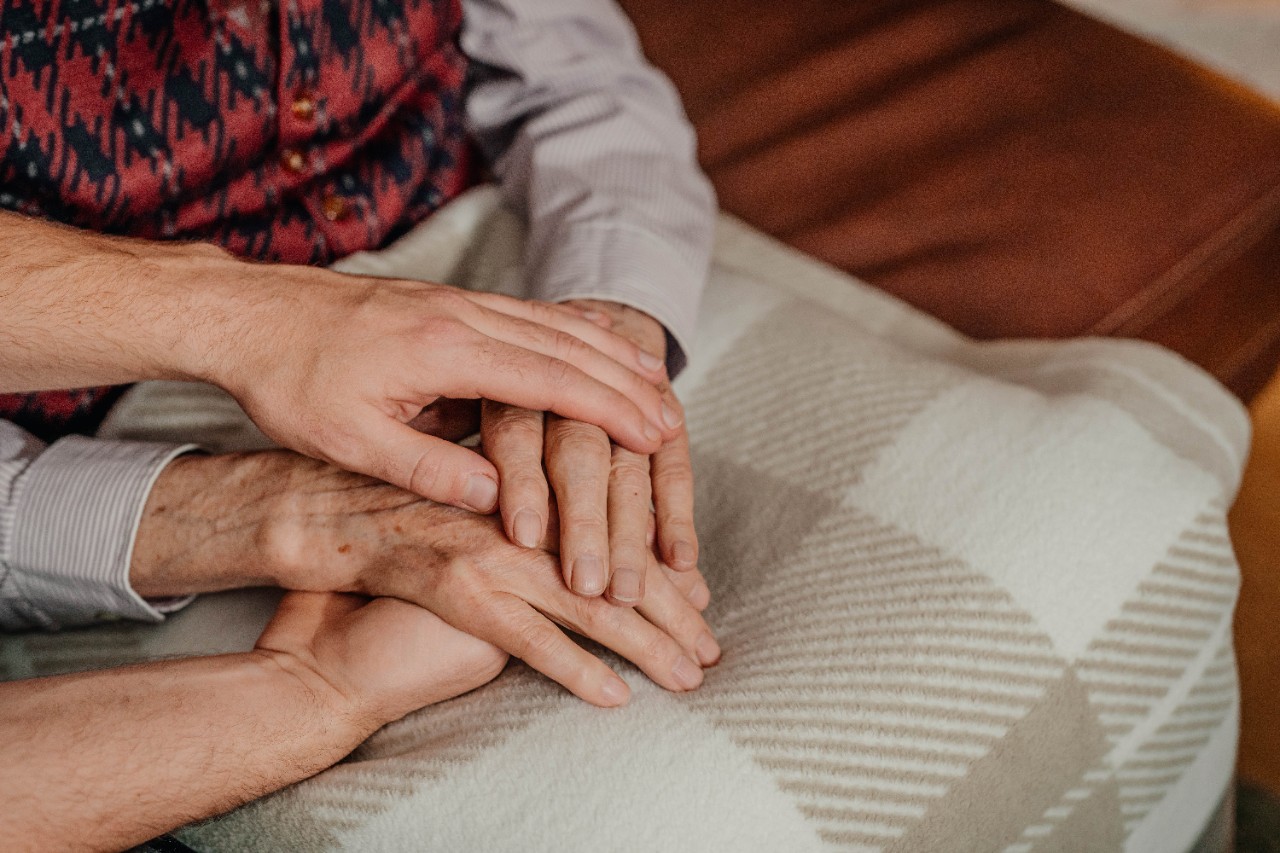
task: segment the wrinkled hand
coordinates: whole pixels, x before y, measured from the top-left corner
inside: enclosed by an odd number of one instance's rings
[[[312,676],[308,681],[319,686],[336,711],[372,728],[400,718],[413,711],[475,689],[499,675],[508,656],[490,644],[452,628],[435,615],[419,607],[393,599],[368,600],[354,595],[292,592],[284,596],[275,615],[257,642],[256,650],[271,655],[285,668]]]
[[[308,267],[238,264],[229,274],[257,278],[241,291],[257,294],[209,324],[230,330],[200,374],[231,392],[264,432],[279,443],[316,458],[381,479],[430,499],[489,513],[496,506],[498,471],[479,454],[414,430],[407,424],[437,398],[496,399],[537,410],[546,410],[600,426],[623,445],[642,452],[652,451],[680,428],[679,418],[653,386],[664,377],[660,361],[597,325],[561,309],[490,294],[475,294],[439,285],[353,277]]]
[[[227,533],[203,538],[201,551],[226,556],[216,537],[223,535],[251,541],[270,581],[289,590],[340,591],[399,598],[429,609],[453,627],[487,641],[526,662],[593,704],[612,707],[628,700],[628,687],[609,667],[569,638],[557,625],[591,638],[630,660],[658,684],[675,692],[697,688],[703,679],[702,666],[716,662],[721,652],[690,596],[701,580],[696,572],[676,573],[648,560],[645,596],[634,609],[578,596],[563,585],[557,559],[546,550],[521,548],[508,542],[497,519],[423,500],[403,490],[287,453],[273,452],[253,457],[260,470],[243,479],[273,484],[274,495],[247,500],[245,513],[223,513],[219,524]],[[134,585],[142,595],[177,586],[157,587],[142,577]],[[162,515],[174,524],[173,508]]]
[[[631,605],[643,600],[653,537],[661,560],[678,571],[692,571],[697,565],[698,543],[693,520],[693,475],[682,409],[664,379],[660,385],[668,408],[679,413],[680,428],[651,456],[611,442],[605,431],[590,423],[487,400],[482,407],[481,425],[483,448],[500,473],[500,510],[510,540],[530,548],[542,540],[549,522],[549,493],[554,493],[559,515],[561,557],[565,582],[580,595],[591,597],[607,592],[612,602]],[[615,303],[579,301],[577,307],[606,316],[613,331],[649,353],[665,355],[665,331],[659,323],[641,312]],[[703,607],[710,594],[700,580],[690,592]]]

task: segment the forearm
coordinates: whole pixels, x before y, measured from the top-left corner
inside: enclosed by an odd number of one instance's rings
[[[104,236],[0,211],[0,355],[0,392],[103,385],[158,378],[187,379],[204,378],[211,361],[211,339],[229,335],[215,326],[231,317],[229,269],[241,264],[222,251],[208,245],[159,243]]]
[[[313,774],[342,758],[377,726],[333,709],[342,707],[326,683],[285,656],[258,652],[176,661],[0,685],[0,834],[9,850],[122,849],[186,823],[215,815]]]
[[[172,462],[156,482],[145,505],[136,537],[130,567],[130,584],[138,594],[148,598],[171,597],[247,587],[281,585],[279,568],[287,559],[269,521],[279,513],[293,475],[298,469],[324,466],[285,451],[185,457]]]

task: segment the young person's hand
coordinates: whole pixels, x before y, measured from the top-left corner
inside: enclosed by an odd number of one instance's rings
[[[612,442],[605,431],[590,423],[487,400],[482,407],[481,427],[484,451],[500,472],[500,508],[505,529],[511,541],[533,548],[541,541],[550,521],[549,494],[554,494],[559,516],[561,558],[566,583],[580,595],[591,597],[606,593],[614,603],[632,605],[644,599],[651,538],[656,535],[658,557],[676,571],[692,571],[697,565],[698,543],[693,516],[693,479],[688,437],[681,408],[664,377],[659,385],[667,408],[679,414],[680,427],[651,456]],[[570,304],[605,318],[605,325],[643,350],[661,358],[666,353],[666,334],[660,323],[640,311],[614,303],[581,300]],[[691,592],[696,603],[705,608],[710,592],[700,582]]]
[[[0,290],[0,372],[5,392],[105,385],[159,378],[209,381],[229,391],[271,439],[303,453],[389,482],[431,499],[488,513],[497,505],[496,468],[479,454],[416,431],[407,424],[438,397],[495,399],[596,424],[633,451],[652,452],[681,425],[654,385],[664,377],[660,361],[618,336],[562,308],[432,284],[343,275],[316,267],[246,263],[211,245],[110,238],[0,211],[0,239],[18,262]]]
[[[493,511],[498,499],[498,470],[477,453],[415,430],[407,424],[438,398],[500,400],[532,409],[549,411],[606,429],[620,444],[638,452],[651,452],[680,431],[682,419],[654,386],[665,377],[661,361],[630,342],[569,311],[492,294],[476,294],[440,285],[351,277],[308,267],[240,265],[235,273],[259,278],[245,289],[258,295],[224,314],[221,326],[234,331],[211,349],[203,374],[232,393],[266,434],[284,446],[353,471],[370,475],[429,499],[482,512]]]
[[[627,702],[629,688],[610,668],[567,636],[562,627],[592,639],[630,660],[658,684],[673,691],[694,690],[703,680],[702,666],[717,662],[720,650],[691,598],[701,579],[696,572],[674,573],[650,557],[645,563],[645,595],[634,608],[617,607],[604,600],[579,597],[564,585],[557,559],[549,551],[559,539],[554,525],[540,548],[527,549],[509,543],[497,519],[427,501],[398,488],[281,450],[256,454],[179,458],[164,470],[149,498],[135,543],[130,581],[139,595],[159,597],[255,585],[273,585],[298,591],[336,591],[398,598],[429,609],[453,627],[487,641],[529,664],[595,705],[614,706]]]
[[[401,600],[382,598],[372,600],[345,594],[290,592],[283,597],[276,614],[257,642],[256,650],[305,680],[336,714],[349,719],[363,731],[372,730],[420,708],[469,692],[495,678],[504,667],[508,656],[490,644],[455,629],[430,612]]]

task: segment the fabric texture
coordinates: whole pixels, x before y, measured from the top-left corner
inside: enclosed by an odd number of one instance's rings
[[[182,443],[114,442],[69,436],[48,448],[7,421],[0,421],[0,568],[0,630],[57,629],[117,618],[157,621],[181,602],[148,603],[134,592],[128,580],[135,533],[151,486],[171,459],[196,448]]]
[[[1229,623],[1239,580],[1223,517],[1237,487],[1249,434],[1243,411],[1219,385],[1174,355],[1143,343],[1114,341],[975,343],[846,276],[792,252],[731,220],[723,220],[695,358],[677,384],[688,411],[697,477],[704,571],[715,596],[708,616],[726,652],[699,692],[668,695],[616,660],[636,692],[628,709],[606,712],[588,707],[519,663],[475,693],[416,713],[380,731],[337,768],[180,835],[200,850],[334,849],[794,851],[819,850],[1188,850],[1216,811],[1233,773],[1238,701]],[[268,593],[208,596],[162,626],[112,626],[81,635],[10,638],[1,645],[8,678],[192,651],[208,653],[246,647],[271,610]],[[519,225],[485,190],[465,197],[385,253],[349,258],[349,269],[411,271],[511,293],[522,290]],[[227,443],[261,441],[225,397],[199,387],[148,384],[131,391],[106,426],[107,437],[200,438],[201,428]]]
[[[1261,388],[1280,360],[1280,106],[1186,60],[1048,0],[870,0],[863,2],[736,0],[623,0],[650,58],[673,78],[698,132],[701,158],[725,210],[979,338],[1109,336],[1150,339],[1184,354],[1247,398]]]

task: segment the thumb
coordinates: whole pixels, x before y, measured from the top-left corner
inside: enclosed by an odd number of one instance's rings
[[[343,467],[380,479],[433,501],[487,514],[496,508],[498,496],[498,474],[493,465],[477,453],[439,438],[424,434],[392,418],[380,414],[365,427],[358,459],[333,460]]]

